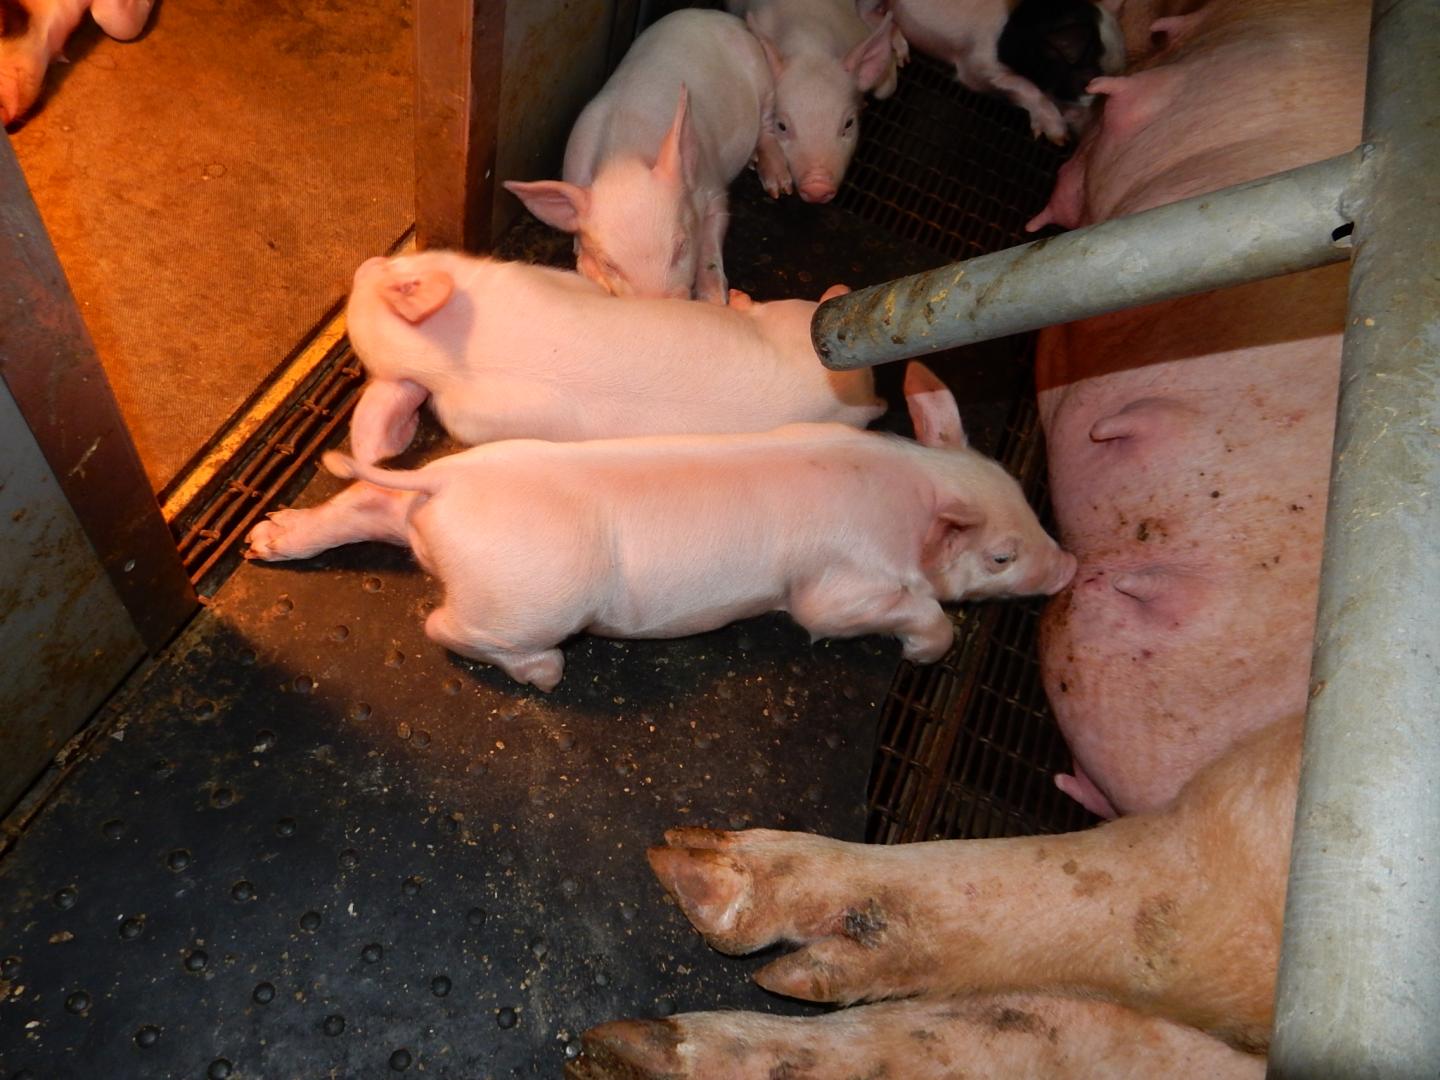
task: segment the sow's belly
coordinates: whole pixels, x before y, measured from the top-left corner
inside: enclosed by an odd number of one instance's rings
[[[1242,735],[1304,707],[1313,630],[1344,310],[1346,267],[1338,266],[1058,327],[1042,337],[1038,376],[1055,512],[1065,547],[1080,559],[1073,585],[1047,608],[1040,641],[1046,689],[1077,765],[1122,814],[1168,803],[1188,777]]]

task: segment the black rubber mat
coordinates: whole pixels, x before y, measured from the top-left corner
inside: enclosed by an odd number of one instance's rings
[[[775,825],[859,836],[875,714],[899,650],[879,640],[811,645],[803,632],[779,616],[668,644],[581,640],[568,646],[566,679],[551,697],[518,689],[496,671],[455,658],[423,639],[421,619],[438,592],[403,552],[365,544],[290,567],[244,566],[174,650],[132,693],[112,733],[0,865],[1,1048],[5,1077],[379,1076],[390,1070],[462,1077],[557,1070],[580,1030],[614,1016],[729,1005],[771,1006],[733,963],[710,951],[662,896],[642,855],[674,824]],[[307,492],[307,502],[339,486],[323,479]]]
[[[296,564],[240,567],[181,641],[112,707],[109,730],[0,864],[0,1077],[309,1077],[558,1075],[583,1028],[615,1017],[721,1007],[804,1012],[806,1007],[766,995],[745,978],[763,959],[735,961],[709,950],[654,882],[642,853],[672,825],[797,827],[860,840],[877,714],[899,656],[898,642],[876,638],[812,645],[803,631],[778,615],[681,641],[624,643],[582,638],[568,645],[566,676],[553,696],[518,688],[496,671],[449,655],[423,638],[422,617],[440,593],[403,551],[367,543]],[[818,294],[829,281],[871,282],[938,261],[835,209],[765,202],[754,185],[737,203],[731,274],[758,295]],[[997,363],[990,376],[967,378],[964,410],[973,433],[986,429],[1002,386],[1018,376]],[[341,484],[320,475],[296,503],[328,498]],[[442,450],[431,429],[411,462]]]

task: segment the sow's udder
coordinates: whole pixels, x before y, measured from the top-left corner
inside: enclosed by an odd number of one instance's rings
[[[1065,381],[1064,372],[1040,395],[1051,462],[1053,500],[1065,547],[1081,560],[1074,582],[1045,612],[1041,644],[1047,692],[1077,764],[1122,813],[1154,808],[1168,802],[1192,773],[1244,734],[1304,706],[1327,487],[1339,345],[1335,335],[1156,363]],[[1155,314],[1149,309],[1077,326],[1087,353],[1137,343],[1130,333]],[[1240,316],[1238,290],[1193,301],[1209,317]],[[1300,291],[1311,294],[1334,283],[1317,279]]]

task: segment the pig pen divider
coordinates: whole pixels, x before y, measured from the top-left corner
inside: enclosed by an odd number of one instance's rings
[[[1029,243],[852,293],[823,303],[811,321],[815,347],[828,368],[853,369],[1034,330],[1047,326],[1289,273],[1345,260],[1350,251],[1347,205],[1369,182],[1369,156],[1362,146],[1351,153],[1247,183]]]
[[[1440,171],[1440,63],[1440,6],[1420,0],[1379,1],[1373,11],[1363,130],[1371,183],[1354,198],[1355,236],[1312,674],[1279,974],[1270,1075],[1288,1080],[1321,1076],[1433,1077],[1440,1068],[1440,860],[1434,856],[1440,829],[1440,734],[1436,706],[1440,669],[1440,566],[1434,504],[1440,481],[1440,201],[1434,178]]]

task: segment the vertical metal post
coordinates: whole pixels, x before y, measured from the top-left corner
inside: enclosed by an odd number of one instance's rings
[[[116,401],[8,138],[0,134],[0,347],[0,373],[142,640],[152,652],[158,651],[194,612],[198,604]]]
[[[1371,183],[1354,194],[1354,254],[1315,652],[1269,1074],[1289,1080],[1323,1077],[1433,1077],[1440,1073],[1440,525],[1435,502],[1440,486],[1440,150],[1440,5],[1430,0],[1375,0],[1365,120]]]
[[[505,30],[505,0],[417,0],[415,17],[416,79],[415,163],[416,167],[416,235],[419,248],[457,248],[479,252],[491,246]]]

